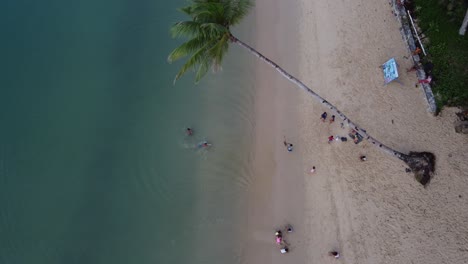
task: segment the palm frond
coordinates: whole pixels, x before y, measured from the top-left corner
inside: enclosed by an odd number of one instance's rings
[[[203,23],[200,27],[200,29],[202,29],[204,34],[207,36],[214,37],[219,37],[228,33],[229,33],[228,29],[224,26],[216,23]]]
[[[212,46],[210,50],[208,52],[212,61],[213,70],[216,72],[219,69],[223,59],[228,49],[228,47],[229,35],[225,35],[216,43],[217,44]]]
[[[253,3],[249,0],[228,0],[224,2],[225,6],[225,18],[230,26],[239,23],[248,13],[251,7],[253,7]]]
[[[188,6],[180,8],[177,10],[191,17],[192,15],[192,11],[190,10],[192,10],[191,6]]]
[[[207,73],[210,67],[210,65],[209,61],[204,61],[206,62],[200,63],[200,64],[197,72],[195,78],[195,83],[198,83],[201,78]]]
[[[202,22],[212,22],[219,23],[223,21],[224,17],[224,7],[222,3],[214,2],[203,2],[192,5],[192,14],[195,21]]]
[[[197,37],[199,38],[194,38],[184,43],[175,49],[169,54],[168,58],[168,62],[171,63],[179,59],[187,56],[195,52],[201,48],[206,44],[206,40],[202,37]]]
[[[176,23],[171,27],[170,31],[173,38],[177,38],[182,37],[190,38],[199,35],[201,32],[200,28],[201,24],[199,22],[191,21],[181,21]]]
[[[220,68],[223,59],[228,49],[231,35],[229,29],[233,25],[239,22],[245,16],[252,5],[250,0],[189,0],[189,5],[178,10],[191,17],[191,21],[185,21],[174,24],[171,29],[173,38],[184,37],[190,39],[178,47],[171,52],[168,57],[168,61],[171,62],[187,56],[189,57],[176,76],[174,81],[180,78],[188,69],[196,69],[196,81],[203,77],[211,66],[215,71]]]
[[[211,59],[206,55],[208,49],[214,44],[214,40],[207,42],[200,48],[195,52],[193,54],[188,60],[181,68],[177,74],[174,80],[175,83],[186,71],[194,68],[201,64],[206,63]]]

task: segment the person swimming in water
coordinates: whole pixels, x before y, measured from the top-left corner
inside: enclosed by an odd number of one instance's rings
[[[199,148],[207,148],[212,146],[212,144],[206,141],[201,141],[203,142],[199,142],[197,146]]]
[[[193,135],[193,128],[192,130],[189,126],[187,129],[186,127],[186,135],[189,136]]]

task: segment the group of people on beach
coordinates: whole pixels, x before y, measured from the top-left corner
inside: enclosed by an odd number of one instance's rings
[[[347,141],[347,138],[345,137],[336,136],[330,135],[328,138],[328,143],[332,143],[333,141],[337,140],[337,141],[341,139],[341,141]],[[321,118],[322,122],[326,122],[328,116],[327,112],[323,112],[321,115],[320,120]],[[329,121],[330,125],[331,124],[335,122],[335,115],[332,115]],[[341,123],[343,129],[343,122],[342,124]]]
[[[356,129],[351,129],[349,133],[349,135],[355,144],[357,144],[361,142],[363,138],[357,131]],[[328,142],[329,144],[335,141],[341,140],[341,141],[345,142],[349,139],[346,137],[336,136],[330,135],[328,138]],[[320,118],[324,123],[327,119],[327,115],[328,116],[327,112],[323,112]],[[330,124],[334,122],[335,120],[335,115],[332,115],[332,116],[329,122]],[[361,154],[360,159],[362,161],[366,161],[367,157]],[[342,122],[341,124],[341,128],[344,128],[344,124]]]
[[[201,148],[207,149],[208,148],[212,146],[213,145],[209,142],[205,140],[201,141],[196,144],[196,148],[200,149]],[[194,130],[192,128],[188,127],[185,130],[186,135],[188,136],[192,136],[194,134]]]
[[[349,133],[349,135],[353,140],[354,143],[357,144],[361,142],[363,138],[362,137],[355,129],[351,129]],[[344,142],[348,141],[347,140],[347,137],[343,137],[330,135],[328,138],[328,142],[329,144],[336,140],[340,140]],[[283,143],[289,153],[293,151],[293,144],[287,141],[285,136],[284,139]],[[328,116],[328,112],[323,112],[320,118],[322,122],[326,122]],[[335,122],[335,115],[332,115],[329,121],[330,125],[331,124]],[[367,161],[367,157],[364,155],[362,155],[358,158],[362,161]],[[315,172],[316,168],[314,165],[310,170],[311,175]],[[344,128],[344,124],[342,122],[341,124],[341,128]]]
[[[275,242],[278,247],[279,247],[280,251],[281,254],[285,254],[290,252],[289,245],[284,238],[283,232],[280,228],[275,231]],[[335,258],[337,260],[340,256],[339,252],[335,250],[329,252],[329,255]],[[293,230],[292,226],[288,224],[284,229],[285,234],[286,233],[291,233],[294,231]]]
[[[290,251],[288,243],[284,239],[282,230],[275,230],[275,241],[279,248],[282,254],[288,253]],[[358,128],[350,130],[349,135],[355,144],[359,143],[364,139],[357,131]],[[336,136],[330,135],[328,138],[328,144],[336,140],[340,140],[344,142],[347,141],[347,137]],[[293,144],[287,141],[285,136],[283,143],[288,152],[293,152]],[[338,251],[334,250],[327,253],[336,259],[340,259],[340,254]],[[320,117],[322,122],[326,122],[328,117],[328,112],[323,112]],[[329,120],[329,124],[335,123],[335,115],[332,115]],[[292,228],[289,224],[284,231],[291,234]],[[359,159],[362,161],[367,161],[367,157],[364,155],[360,155]],[[310,170],[311,174],[315,173],[317,167],[313,166]],[[341,128],[345,129],[344,128],[344,123],[341,123]]]
[[[425,74],[425,79],[418,79],[418,81],[415,85],[416,88],[419,84],[430,84],[434,81],[433,70],[434,66],[433,63],[429,62],[423,63],[419,62],[415,62],[415,63],[412,67],[407,69],[407,73],[414,71],[423,70]],[[423,51],[422,50],[418,45],[412,53],[413,56],[418,55]]]
[[[284,254],[289,252],[289,245],[284,239],[282,230],[279,229],[275,231],[275,242],[278,247],[279,245],[280,251],[283,255]],[[293,231],[293,229],[291,225],[287,225],[285,228],[285,232],[290,233],[294,232]]]
[[[321,116],[321,118],[319,118],[323,121],[321,122],[325,122],[327,118],[328,115],[327,112],[324,112]],[[333,116],[331,117],[329,122],[330,124],[334,122],[335,120],[335,115],[331,115]]]

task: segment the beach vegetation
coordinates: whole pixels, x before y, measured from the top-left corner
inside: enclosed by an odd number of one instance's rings
[[[459,34],[459,30],[466,14],[467,14],[468,2],[463,0],[415,0],[412,6],[414,15],[418,18],[418,23],[424,36],[423,40],[427,50],[427,56],[422,58],[424,63],[431,62],[434,66],[432,74],[434,80],[431,84],[439,111],[443,106],[457,106],[468,107],[468,37]]]
[[[326,100],[274,62],[232,34],[231,27],[239,23],[247,14],[253,4],[248,0],[191,0],[188,5],[180,9],[191,20],[177,22],[172,26],[171,31],[173,37],[178,38],[182,37],[188,40],[172,51],[167,58],[171,62],[188,57],[185,63],[177,74],[174,81],[178,79],[189,70],[195,71],[195,81],[198,82],[207,72],[210,68],[214,71],[218,71],[230,44],[235,44],[249,52],[270,66],[295,85],[313,97],[327,108],[337,117],[341,118],[347,125],[351,127],[361,136],[386,153],[398,158],[406,163],[414,173],[416,178],[421,184],[426,185],[430,181],[435,169],[435,155],[429,152],[412,152],[405,154],[390,148],[368,134],[366,130],[358,126],[333,105]]]

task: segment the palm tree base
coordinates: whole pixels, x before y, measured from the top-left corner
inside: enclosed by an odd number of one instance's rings
[[[405,162],[410,168],[414,174],[417,181],[425,186],[429,183],[435,170],[435,154],[428,152],[410,152],[408,155],[402,154],[399,158]]]

